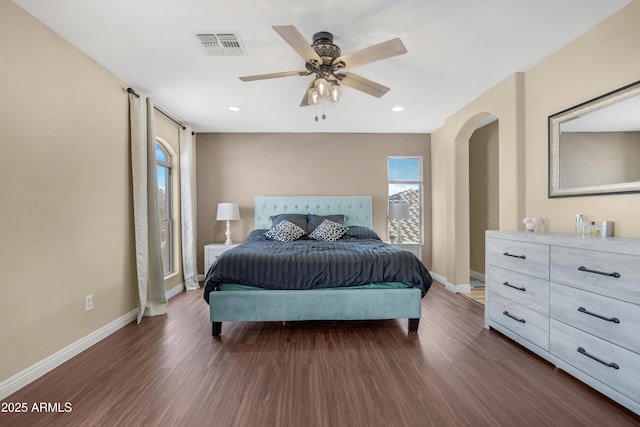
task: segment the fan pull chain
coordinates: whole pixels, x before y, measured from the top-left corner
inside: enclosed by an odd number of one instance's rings
[[[316,112],[314,120],[317,122],[319,121],[318,114],[318,104],[315,104]],[[324,100],[323,99],[322,104],[323,110],[322,119],[324,120],[326,119],[325,108]]]

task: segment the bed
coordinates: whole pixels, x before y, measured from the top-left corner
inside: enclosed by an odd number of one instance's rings
[[[209,305],[213,336],[220,336],[223,322],[251,321],[255,322],[321,320],[367,320],[407,318],[409,332],[417,332],[421,315],[421,300],[426,294],[433,280],[424,266],[413,254],[382,242],[372,228],[372,198],[368,196],[257,196],[254,201],[254,229],[243,244],[224,252],[206,274],[205,281],[204,298]],[[307,233],[301,236],[288,234],[297,227]],[[285,227],[286,231],[278,236],[279,228]]]

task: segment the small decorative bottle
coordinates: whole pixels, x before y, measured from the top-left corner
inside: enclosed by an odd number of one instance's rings
[[[585,233],[584,215],[576,215],[575,234],[578,237],[584,237]]]

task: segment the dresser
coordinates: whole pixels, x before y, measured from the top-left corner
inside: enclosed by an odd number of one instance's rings
[[[572,235],[528,232],[486,231],[486,291],[485,326],[498,331],[636,413],[640,414],[640,240],[610,237],[577,237]]]
[[[205,277],[210,268],[215,262],[218,256],[219,256],[226,251],[239,245],[239,243],[230,244],[218,243],[212,243],[204,246],[204,272]]]

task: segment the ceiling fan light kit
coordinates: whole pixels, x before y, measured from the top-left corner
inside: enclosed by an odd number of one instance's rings
[[[329,92],[327,80],[323,77],[318,77],[314,82],[314,87],[318,92],[321,98],[322,97],[327,97]]]
[[[315,32],[311,46],[293,25],[272,27],[304,60],[306,71],[289,71],[241,77],[242,82],[292,76],[302,76],[315,75],[315,79],[309,86],[299,106],[317,105],[327,98],[332,102],[339,102],[343,99],[340,83],[375,97],[380,97],[390,90],[389,88],[357,75],[342,70],[404,54],[407,50],[399,38],[390,40],[344,55],[339,47],[333,43],[333,36],[329,31]],[[316,114],[315,120],[319,121]],[[323,114],[323,120],[327,116]]]
[[[338,102],[341,101],[342,97],[342,93],[339,84],[335,83],[334,83],[329,86],[329,97],[330,101],[334,102]]]
[[[308,99],[307,103],[310,105],[315,105],[319,103],[320,101],[320,96],[319,91],[314,87],[312,87],[308,90],[307,95]]]

